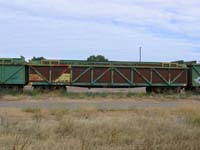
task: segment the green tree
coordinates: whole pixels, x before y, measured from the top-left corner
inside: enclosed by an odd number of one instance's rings
[[[45,60],[45,58],[43,57],[35,57],[35,56],[30,60]]]
[[[103,56],[101,55],[95,55],[97,56],[93,55],[89,57],[88,56],[87,61],[92,62],[108,62],[109,60]]]

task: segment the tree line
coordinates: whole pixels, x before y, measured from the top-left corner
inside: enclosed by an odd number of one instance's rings
[[[88,57],[86,61],[91,62],[108,62],[109,61],[105,56],[101,55],[92,55]],[[35,57],[35,56],[30,60],[44,60],[47,58],[43,57]]]

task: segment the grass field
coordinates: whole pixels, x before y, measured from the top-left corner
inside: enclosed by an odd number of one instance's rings
[[[97,92],[99,91],[91,92],[57,92],[43,93],[36,91],[26,91],[22,93],[17,93],[12,91],[0,92],[0,102],[10,101],[13,106],[12,108],[1,107],[0,112],[0,150],[196,150],[200,149],[200,112],[199,106],[200,95],[192,93],[172,94],[152,94],[128,92]],[[21,108],[15,108],[15,105],[28,103],[39,104],[46,100],[46,104],[54,104],[59,103],[63,104],[68,101],[78,103],[85,104],[83,108],[81,106],[77,109],[55,108],[48,107],[40,108],[31,107]],[[144,107],[137,108],[133,108],[126,110],[108,109],[100,109],[96,107],[92,107],[88,104],[100,103],[110,104],[116,104],[116,102],[131,104],[133,101],[136,106],[140,102],[145,103]],[[179,104],[173,103],[173,107],[164,107],[160,104],[166,101],[173,102],[179,101]],[[159,103],[159,105],[153,105],[149,107],[151,103]]]
[[[0,149],[3,150],[135,150],[181,150],[181,149],[188,150],[196,150],[200,149],[200,111],[199,107],[192,105],[183,106],[175,108],[156,108],[136,109],[125,111],[105,111],[90,107],[74,111],[63,109],[38,109],[34,108],[18,109],[4,109],[0,110]]]

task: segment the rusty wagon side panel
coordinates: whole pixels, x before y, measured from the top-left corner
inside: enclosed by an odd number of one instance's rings
[[[29,82],[32,86],[36,87],[37,86],[58,86],[64,86],[69,85],[70,81],[70,76],[69,65],[65,64],[60,64],[56,61],[52,61],[48,60],[47,62],[45,59],[45,61],[38,63],[33,63],[33,62],[29,64],[30,69],[29,74]]]
[[[95,66],[86,65],[80,66],[76,65],[76,66],[72,65],[71,68],[70,75],[71,73],[71,85],[73,86],[90,87],[111,87],[115,88],[120,87],[155,87],[153,86],[162,87],[185,87],[187,84],[187,68],[183,67],[152,67],[126,66]]]

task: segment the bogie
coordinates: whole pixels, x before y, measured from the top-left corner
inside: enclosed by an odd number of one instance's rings
[[[183,88],[179,87],[146,87],[146,93],[150,93],[161,94],[170,94],[177,93],[181,93],[181,89]]]
[[[58,91],[66,91],[67,87],[66,89],[66,86],[33,86],[33,89],[38,91],[45,92]]]

